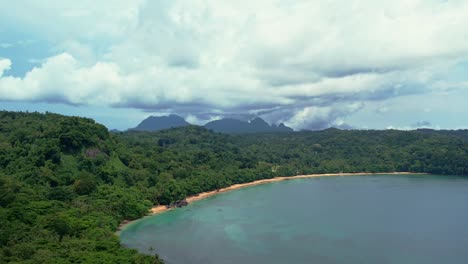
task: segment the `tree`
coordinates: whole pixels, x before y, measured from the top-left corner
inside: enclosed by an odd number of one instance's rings
[[[56,217],[52,217],[49,221],[48,227],[56,233],[59,237],[59,242],[61,242],[64,236],[69,234],[71,230],[71,228],[67,219],[63,217],[59,216],[54,216]]]
[[[75,192],[79,195],[85,195],[89,194],[95,190],[97,186],[96,182],[90,174],[85,173],[80,176],[80,178],[75,181],[73,185],[74,189]]]

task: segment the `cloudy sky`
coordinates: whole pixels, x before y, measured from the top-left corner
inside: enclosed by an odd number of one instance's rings
[[[468,128],[468,0],[351,0],[347,1],[321,0],[308,1],[304,0],[174,0],[168,1],[136,0],[82,1],[48,0],[0,0],[0,109],[56,112],[64,114],[91,117],[111,128],[124,129],[134,126],[146,116],[173,113],[178,114],[197,124],[225,116],[244,118],[259,116],[272,123],[284,122],[296,129],[322,129],[327,127],[384,129],[388,128],[411,129],[419,127],[446,128]]]

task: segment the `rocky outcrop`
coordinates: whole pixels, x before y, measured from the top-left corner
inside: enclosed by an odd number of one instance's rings
[[[169,208],[177,208],[187,206],[189,204],[187,200],[188,199],[185,199],[181,200],[174,202],[167,206]]]

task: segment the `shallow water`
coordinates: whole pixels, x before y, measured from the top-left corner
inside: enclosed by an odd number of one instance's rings
[[[329,264],[396,263],[401,264],[434,263],[468,263],[468,178],[427,175],[360,176],[326,177],[285,181],[250,187],[217,195],[182,208],[144,219],[129,226],[120,234],[122,244],[145,253],[158,253],[168,264],[247,263],[314,263]]]

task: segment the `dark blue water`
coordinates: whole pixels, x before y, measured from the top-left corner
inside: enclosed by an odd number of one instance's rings
[[[192,204],[187,207],[144,219],[131,225],[121,233],[122,244],[146,253],[157,253],[170,264],[227,263],[286,263],[355,264],[372,263],[413,264],[468,263],[468,179],[448,176],[395,175],[381,176],[359,176],[327,177],[286,181],[246,188],[218,195]]]

